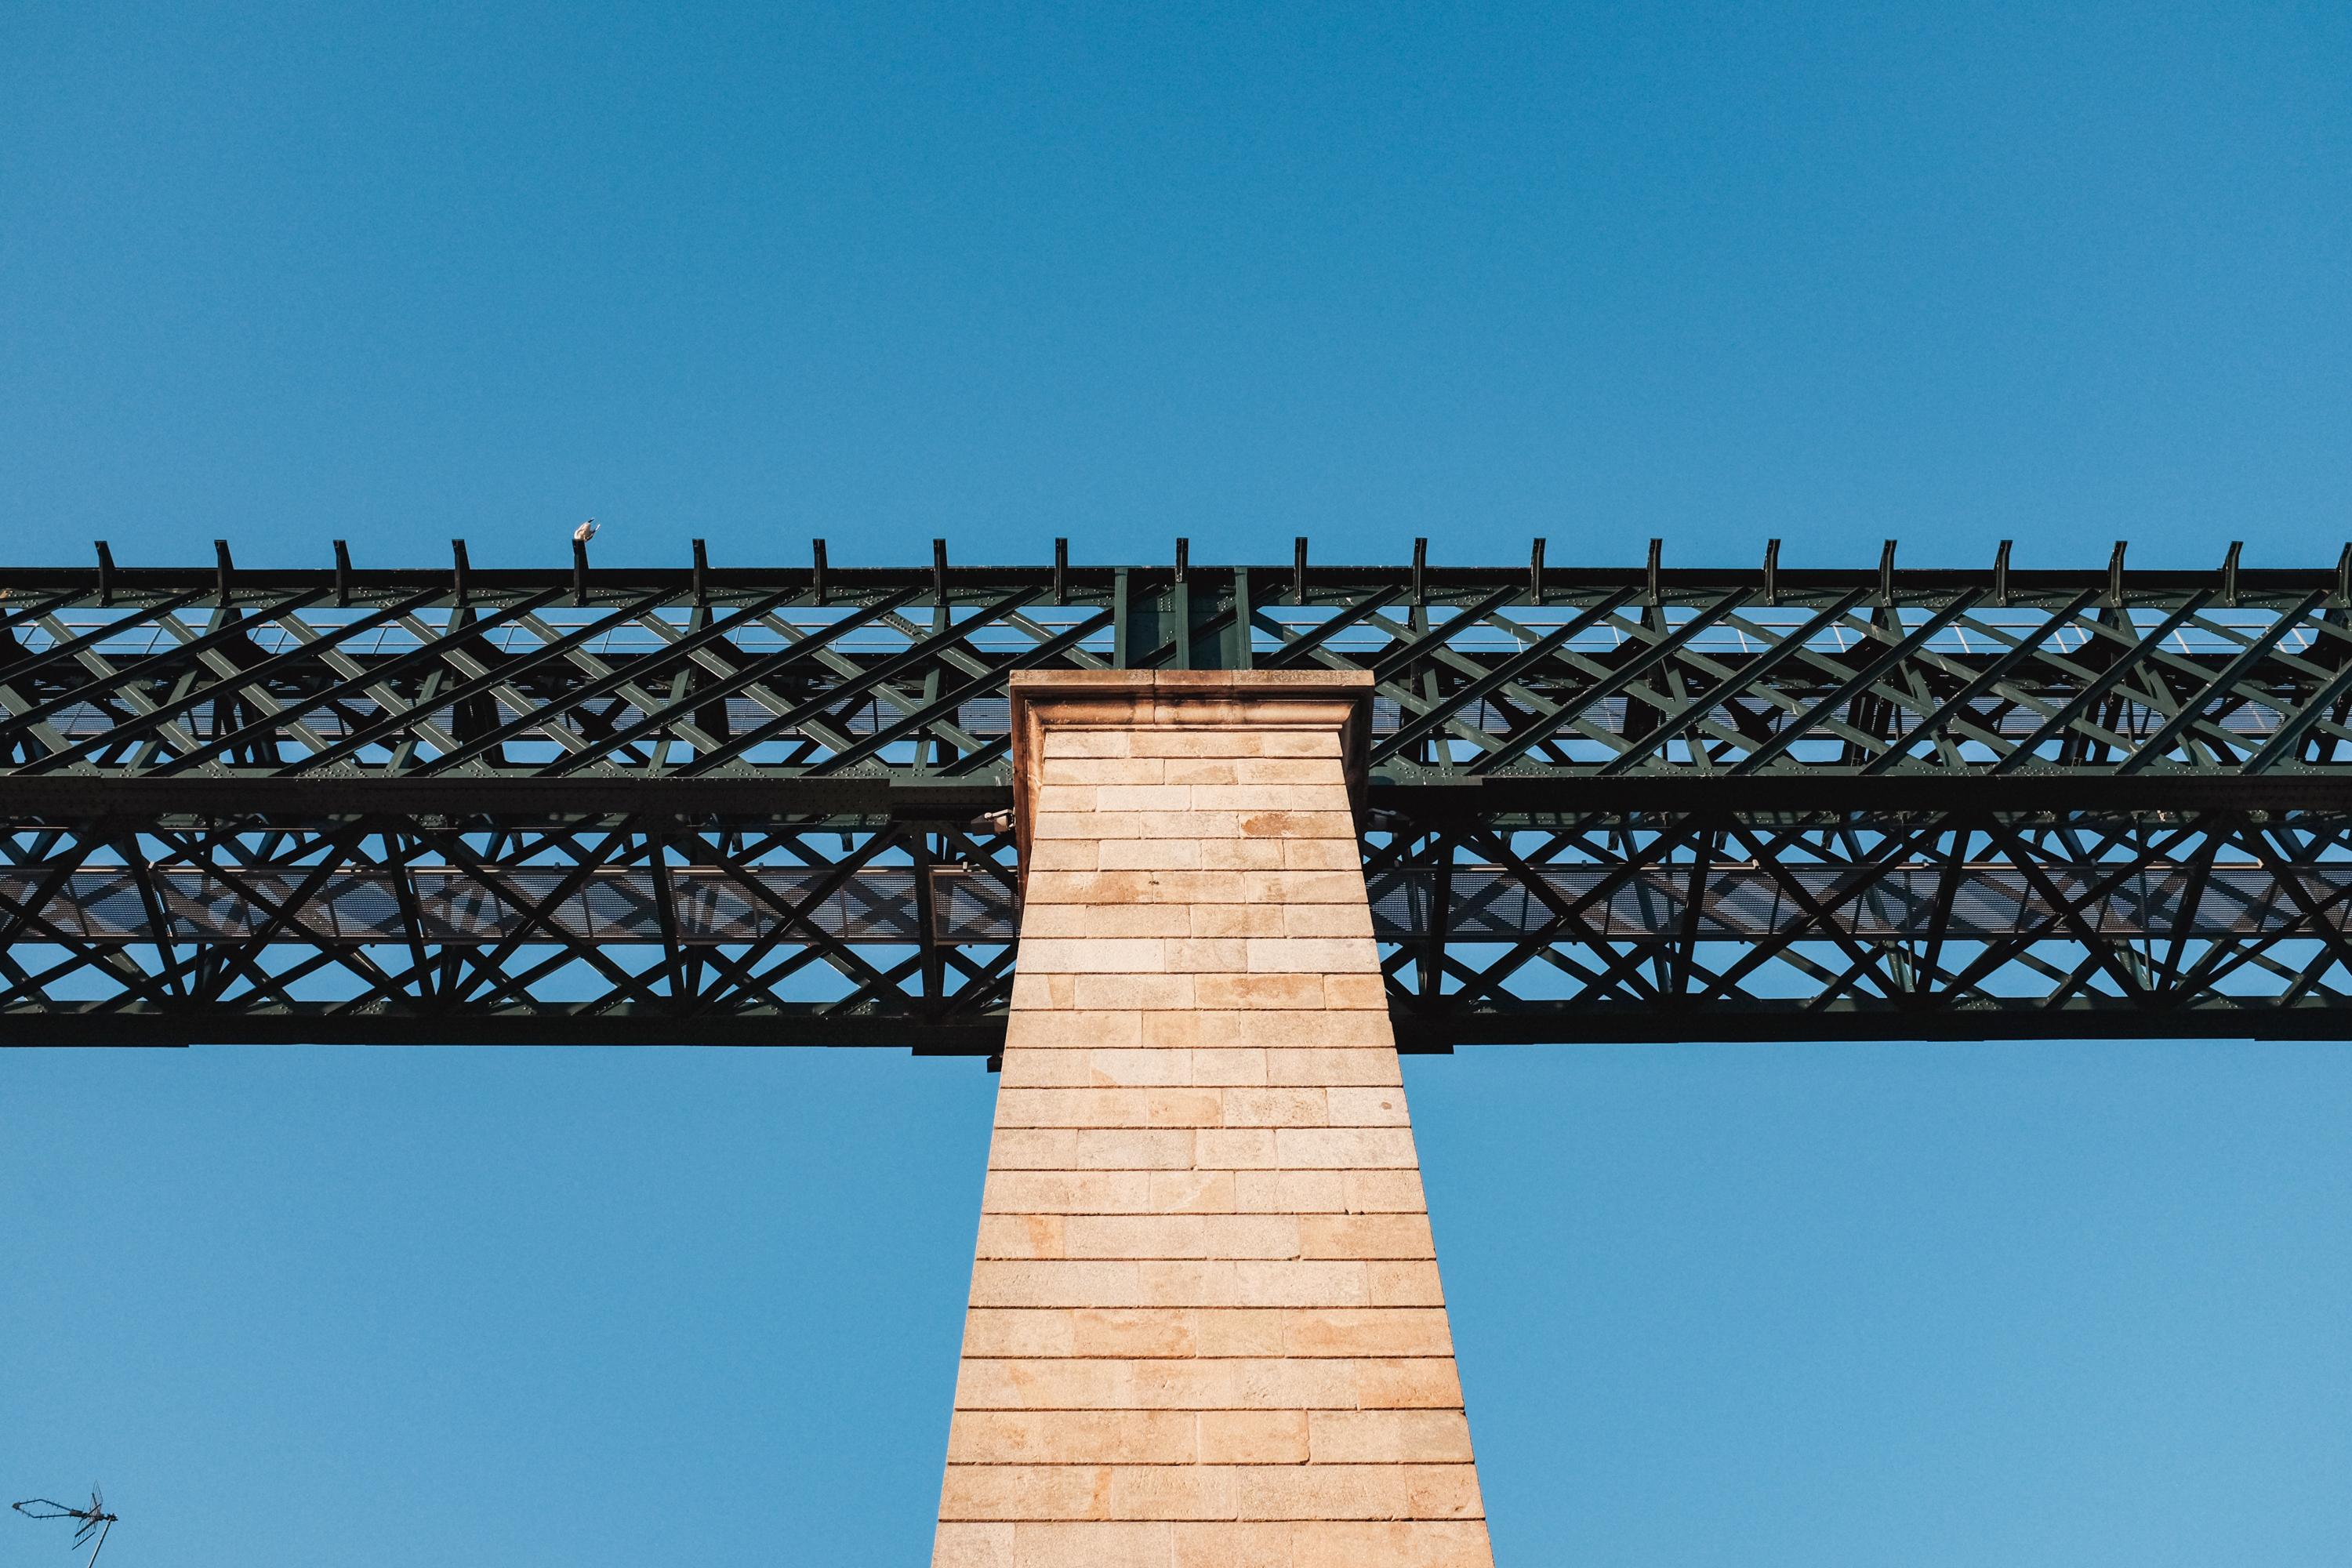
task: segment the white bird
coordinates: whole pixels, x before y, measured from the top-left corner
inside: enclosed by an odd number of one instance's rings
[[[599,526],[595,520],[592,518],[585,521],[576,528],[572,537],[574,542],[584,545],[593,540],[599,531]]]

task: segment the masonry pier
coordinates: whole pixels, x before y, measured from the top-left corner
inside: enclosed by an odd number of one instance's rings
[[[1492,1561],[1422,1184],[1372,934],[1356,828],[1372,679],[1368,673],[1056,671],[1012,677],[1013,730],[1024,891],[1018,957],[937,1537],[934,1568],[1486,1568]]]

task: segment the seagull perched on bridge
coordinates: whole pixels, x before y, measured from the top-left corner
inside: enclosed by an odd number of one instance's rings
[[[576,528],[572,537],[575,543],[585,544],[592,541],[599,531],[599,526],[596,521],[592,518],[585,521]]]

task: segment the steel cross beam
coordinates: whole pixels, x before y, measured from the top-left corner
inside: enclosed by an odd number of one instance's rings
[[[210,569],[0,568],[0,1038],[17,1041],[480,1040],[886,1043],[992,1055],[1012,974],[1014,908],[1005,679],[1023,668],[1368,668],[1376,679],[1364,858],[1401,1040],[1420,1050],[1479,1040],[2341,1035],[2352,1016],[2352,552],[2326,570],[2165,572],[2014,570],[1897,571],[1893,552],[1859,572],[1667,568],[1496,568],[1310,565],[1304,544],[1271,565],[1051,566],[866,569],[713,567],[698,542],[690,568],[541,572],[419,569],[240,570],[224,545]]]

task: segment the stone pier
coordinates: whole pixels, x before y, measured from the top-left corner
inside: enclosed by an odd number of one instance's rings
[[[1014,676],[1011,691],[1025,905],[936,1542],[934,1568],[1486,1568],[1492,1561],[1432,1237],[1371,932],[1355,826],[1371,678],[1368,674],[1060,672]]]

